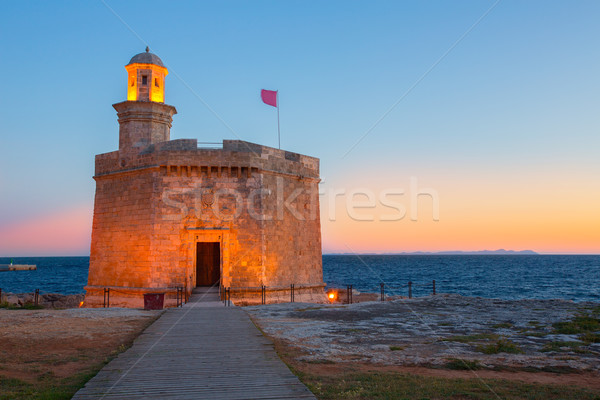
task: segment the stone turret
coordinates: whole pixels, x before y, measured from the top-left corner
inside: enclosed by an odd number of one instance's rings
[[[112,105],[118,113],[118,120],[120,125],[119,134],[119,149],[127,153],[138,153],[153,144],[170,141],[170,130],[172,122],[172,116],[177,113],[175,107],[164,104],[164,83],[168,71],[158,56],[150,52],[147,46],[146,52],[135,55],[125,67],[128,73],[128,82],[127,101]]]
[[[127,100],[132,101],[151,101],[160,103],[164,103],[164,86],[165,78],[168,74],[168,70],[163,64],[161,59],[156,55],[149,52],[149,48],[146,46],[146,52],[135,55],[125,67],[128,73],[128,93]]]

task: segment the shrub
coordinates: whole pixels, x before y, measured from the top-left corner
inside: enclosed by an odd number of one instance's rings
[[[575,349],[581,346],[583,344],[579,342],[569,341],[554,341],[552,342],[546,343],[544,347],[540,350],[543,352],[548,352],[552,351],[556,352],[561,350],[566,347],[570,349]]]
[[[478,360],[465,360],[461,359],[451,358],[445,363],[445,368],[455,370],[478,370],[483,368],[483,367]]]
[[[483,353],[488,354],[506,353],[517,354],[523,353],[523,351],[514,343],[504,338],[492,343],[477,346],[477,350]]]

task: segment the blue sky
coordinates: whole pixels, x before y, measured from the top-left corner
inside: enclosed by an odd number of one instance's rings
[[[320,157],[325,189],[359,187],[406,187],[411,176],[440,193],[443,212],[438,225],[400,222],[392,228],[369,224],[370,235],[398,236],[397,242],[361,247],[361,238],[343,236],[351,221],[322,221],[325,251],[347,251],[344,242],[361,251],[462,250],[506,247],[533,248],[545,252],[600,252],[599,214],[600,188],[599,137],[600,3],[593,1],[476,1],[442,2],[393,1],[167,2],[142,1],[118,2],[109,0],[84,2],[4,2],[0,28],[3,82],[0,98],[0,226],[13,228],[32,221],[94,206],[93,155],[118,149],[118,125],[112,104],[126,99],[126,62],[148,44],[170,70],[166,83],[166,102],[178,108],[170,137],[214,142],[237,138],[276,147],[276,111],[260,102],[260,88],[280,90],[282,148]],[[506,226],[484,241],[476,239],[506,218],[531,230],[530,240],[513,241]],[[349,154],[345,154],[393,104],[403,99]],[[66,253],[86,254],[89,240],[56,251]],[[448,240],[459,226],[464,232],[463,242]],[[564,233],[552,238],[536,233],[548,230]],[[481,225],[460,224],[466,220],[479,220]],[[0,255],[12,253],[0,244]],[[35,239],[28,253],[37,253]]]

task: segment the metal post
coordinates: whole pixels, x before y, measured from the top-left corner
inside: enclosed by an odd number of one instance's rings
[[[348,304],[352,304],[353,302],[353,297],[352,299],[353,292],[352,294],[353,289],[353,285],[347,285],[347,302]]]
[[[408,284],[408,294],[410,300],[412,297],[412,281],[409,281]]]
[[[279,101],[278,90],[276,93],[277,115],[278,123],[278,148],[281,149],[280,136],[280,128],[279,109]]]
[[[352,297],[353,293],[352,292],[353,289],[351,284],[350,287],[350,303],[351,305],[354,300]]]
[[[291,289],[290,294],[291,298],[291,302],[294,303],[295,300],[294,285],[295,284],[291,284]]]
[[[231,294],[230,289],[232,288],[228,287],[227,290],[227,306],[231,306],[231,297],[230,292]]]
[[[110,306],[110,288],[104,288],[104,302],[103,307],[105,308],[109,308]]]
[[[261,287],[262,304],[264,305],[266,302],[266,287],[267,286],[263,285]]]
[[[39,289],[37,289],[35,290],[34,301],[34,305],[37,306],[38,306],[39,300]]]
[[[433,280],[433,295],[436,295],[436,282],[437,281]]]
[[[178,286],[177,289],[177,307],[182,307],[183,303],[183,288],[182,286]]]
[[[381,301],[385,301],[384,284],[385,283],[381,283],[380,286],[381,297]]]

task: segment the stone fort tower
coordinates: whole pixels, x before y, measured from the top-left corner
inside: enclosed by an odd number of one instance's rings
[[[220,148],[200,148],[196,139],[170,140],[170,130],[175,108],[164,103],[164,84],[168,72],[160,58],[147,51],[134,56],[128,64],[127,101],[112,105],[117,111],[119,126],[119,150],[95,156],[95,173],[96,189],[89,274],[85,302],[86,307],[102,307],[105,289],[110,289],[110,306],[142,307],[144,293],[165,293],[165,306],[175,306],[177,287],[183,287],[187,296],[197,286],[230,287],[231,299],[252,303],[261,302],[261,287],[266,285],[266,302],[289,301],[293,283],[296,301],[324,301],[318,191],[319,159],[238,140],[224,140]]]

